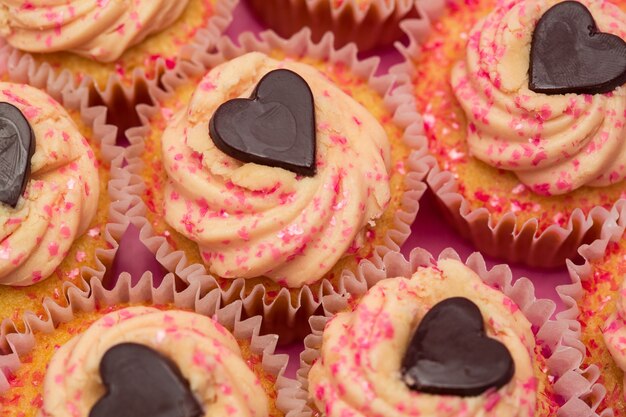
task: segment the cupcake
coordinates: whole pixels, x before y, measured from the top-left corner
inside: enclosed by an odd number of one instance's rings
[[[474,254],[465,265],[453,251],[445,251],[437,261],[424,251],[415,249],[408,260],[398,254],[388,253],[381,268],[364,261],[359,272],[364,279],[376,283],[364,294],[327,303],[325,315],[310,318],[314,334],[306,338],[299,378],[307,389],[312,412],[327,416],[356,415],[456,416],[463,415],[518,416],[592,415],[597,400],[588,394],[602,389],[581,376],[578,369],[583,352],[566,344],[573,336],[567,326],[549,319],[554,310],[554,303],[547,300],[536,300],[531,282],[523,278],[513,285],[510,270],[502,264],[488,272],[480,255]],[[569,389],[573,384],[581,389],[575,394]]]
[[[342,269],[355,268],[358,260],[398,249],[408,236],[424,187],[421,181],[430,165],[424,161],[420,140],[408,129],[411,119],[403,118],[404,97],[392,94],[393,78],[373,78],[374,64],[356,61],[353,47],[336,52],[330,48],[328,37],[324,44],[310,45],[304,32],[287,41],[266,33],[261,44],[250,37],[243,38],[239,49],[225,39],[215,55],[194,55],[196,66],[188,65],[190,74],[179,76],[172,93],[159,99],[160,108],[145,114],[145,150],[137,148],[137,156],[142,158],[147,220],[156,234],[164,237],[174,250],[183,252],[190,263],[203,264],[219,286],[229,291],[228,301],[245,297],[253,304],[245,305],[249,314],[272,313],[263,304],[281,309],[265,325],[294,327],[295,311],[304,305],[303,319],[318,307],[322,294],[343,287],[340,278]],[[146,243],[163,262],[169,262],[186,281],[193,280],[182,264],[164,258],[169,252],[162,241],[152,239]],[[144,231],[144,242],[151,233]]]
[[[566,258],[575,256],[577,247],[598,237],[599,224],[619,198],[625,196],[626,148],[623,141],[626,104],[623,73],[626,67],[621,51],[626,50],[626,3],[606,1],[561,2],[554,0],[479,0],[465,5],[449,4],[425,43],[409,52],[414,67],[412,92],[417,100],[417,109],[422,115],[431,153],[437,158],[439,167],[431,172],[428,182],[456,227],[482,251],[512,261],[545,267],[562,265]]]
[[[600,381],[607,389],[607,396],[598,410],[612,408],[617,416],[626,414],[626,402],[624,386],[624,377],[626,370],[626,345],[624,344],[626,332],[626,308],[624,304],[626,292],[626,236],[624,232],[626,225],[626,205],[621,205],[622,214],[621,222],[617,227],[609,222],[605,225],[603,236],[591,245],[583,247],[580,252],[586,260],[584,264],[569,263],[569,271],[574,283],[569,289],[569,293],[578,303],[578,310],[568,318],[578,322],[582,333],[582,339],[587,349],[586,363],[597,363],[602,371]]]
[[[200,298],[198,286],[188,293],[175,293],[172,280],[165,284],[170,302],[156,306],[149,306],[157,291],[149,288],[153,283],[146,280],[138,285],[145,290],[138,298],[145,302],[128,304],[122,297],[127,291],[137,297],[137,289],[129,289],[129,281],[123,281],[110,292],[104,292],[95,280],[99,295],[86,298],[75,292],[68,307],[51,309],[45,321],[29,315],[26,319],[26,334],[8,333],[3,335],[2,343],[13,347],[13,362],[10,368],[3,367],[7,383],[2,386],[4,392],[0,400],[4,412],[14,415],[31,416],[73,416],[77,417],[144,414],[159,415],[167,411],[173,415],[202,416],[211,413],[234,415],[284,416],[283,405],[291,403],[278,392],[289,384],[282,374],[286,365],[286,358],[272,355],[277,336],[257,336],[261,318],[240,321],[241,305],[220,310],[217,297]],[[196,312],[195,309],[215,313],[214,317]],[[4,356],[5,365],[11,361],[10,357]],[[192,310],[185,309],[182,305],[192,305]]]
[[[0,244],[0,313],[2,317],[18,317],[25,310],[40,312],[41,301],[46,297],[61,299],[66,281],[84,286],[83,277],[104,276],[105,265],[110,261],[112,244],[106,227],[112,196],[118,196],[118,184],[108,194],[107,186],[111,176],[111,165],[117,171],[122,164],[121,149],[115,146],[115,128],[103,124],[103,110],[88,108],[84,103],[84,89],[74,91],[67,88],[56,91],[51,78],[50,90],[63,97],[63,105],[56,101],[49,94],[28,85],[0,82],[0,171],[3,184],[0,193],[0,222],[3,231]]]
[[[86,3],[73,1],[52,3],[37,0],[26,2],[0,1],[0,35],[6,45],[4,53],[10,56],[13,64],[27,58],[34,67],[48,66],[57,71],[67,70],[75,80],[79,81],[86,76],[93,80],[98,88],[103,90],[112,78],[126,84],[131,83],[137,69],[142,70],[148,78],[154,78],[163,66],[171,68],[175,65],[182,47],[196,41],[205,42],[207,38],[218,36],[228,25],[235,2],[231,0],[176,0],[140,1],[120,0]]]
[[[318,42],[326,32],[332,32],[335,37],[335,46],[338,48],[352,42],[356,43],[361,52],[377,47],[387,46],[402,38],[407,28],[413,35],[418,35],[429,22],[439,14],[443,8],[443,1],[383,0],[284,0],[250,0],[249,3],[258,17],[268,26],[284,37],[292,36],[304,27],[311,28],[314,41]]]

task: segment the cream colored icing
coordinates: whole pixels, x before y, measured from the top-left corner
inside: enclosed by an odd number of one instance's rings
[[[68,51],[101,62],[114,62],[129,48],[141,42],[150,35],[166,29],[181,15],[189,0],[31,0],[27,1],[15,0],[0,0],[0,35],[5,38],[10,45],[21,50],[38,53]]]
[[[564,194],[585,185],[599,187],[610,185],[626,178],[626,97],[626,88],[622,86],[608,94],[586,95],[547,95],[535,93],[528,88],[530,45],[535,25],[542,15],[560,0],[500,0],[498,7],[475,26],[469,35],[466,58],[457,64],[452,73],[451,83],[468,119],[467,139],[471,153],[477,158],[496,168],[513,171],[521,182],[538,194],[547,195]],[[626,15],[616,6],[604,0],[581,0],[591,12],[600,30],[626,39]]]
[[[367,225],[381,215],[389,201],[390,146],[384,129],[370,113],[311,66],[291,61],[277,61],[255,51],[214,68],[203,79],[193,94],[188,106],[173,117],[162,137],[163,163],[169,178],[165,191],[166,221],[179,232],[199,245],[201,255],[214,274],[228,278],[266,276],[282,285],[297,287],[317,281],[327,273],[341,257],[361,244]],[[227,100],[238,97],[249,97],[262,76],[277,68],[286,68],[296,72],[306,80],[314,94],[317,129],[317,174],[313,177],[299,177],[284,169],[239,162],[218,150],[209,136],[209,120],[218,107]]]
[[[602,329],[605,342],[609,351],[618,367],[626,373],[626,279],[622,284],[617,297],[617,311],[608,318],[603,329]],[[623,381],[626,388],[626,374]],[[624,395],[626,399],[626,389]]]
[[[327,325],[324,331],[320,358],[312,367],[308,378],[310,395],[321,412],[327,417],[362,416],[397,417],[455,417],[462,416],[523,417],[535,415],[537,382],[534,372],[535,343],[530,323],[513,302],[502,293],[488,286],[472,271],[460,262],[452,260],[442,260],[434,267],[421,268],[409,279],[402,277],[384,280],[373,286],[352,311],[339,313]],[[501,388],[475,397],[440,396],[411,391],[400,377],[401,363],[404,353],[417,326],[428,310],[441,301],[452,297],[465,297],[479,306],[485,321],[486,334],[506,345],[514,361],[516,371],[511,381]]]
[[[83,333],[76,336],[58,349],[49,364],[44,381],[42,417],[65,417],[88,416],[91,409],[105,393],[99,372],[99,366],[103,356],[111,347],[124,343],[138,343],[149,347],[172,360],[177,365],[207,415],[253,417],[269,416],[269,404],[267,396],[259,380],[247,364],[233,335],[218,323],[208,317],[199,314],[180,311],[166,311],[145,307],[131,307],[107,314],[94,323]]]
[[[24,193],[14,208],[0,202],[0,285],[22,286],[34,284],[50,276],[65,257],[75,239],[86,231],[96,212],[99,194],[98,163],[91,148],[65,109],[44,92],[27,85],[0,83],[0,101],[9,103],[19,108],[30,124],[36,139],[36,150],[31,160],[31,174]]]

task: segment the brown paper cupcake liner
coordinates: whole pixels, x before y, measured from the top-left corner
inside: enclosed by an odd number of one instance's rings
[[[15,54],[0,45],[0,74],[4,69],[1,64],[9,64],[13,75],[12,82],[24,83],[40,89],[46,92],[68,110],[78,111],[84,124],[93,131],[92,139],[99,145],[102,160],[110,165],[110,176],[107,189],[100,192],[107,192],[110,200],[107,223],[102,234],[108,248],[100,248],[95,251],[95,264],[80,266],[79,275],[73,283],[67,281],[63,285],[63,291],[75,285],[86,287],[89,281],[93,279],[102,280],[105,276],[107,269],[112,263],[118,248],[120,240],[128,224],[125,213],[131,203],[128,199],[133,184],[132,179],[123,167],[126,162],[126,150],[117,144],[118,128],[107,123],[106,107],[89,105],[88,93],[89,87],[84,83],[75,87],[68,77],[69,73],[56,74],[49,66],[36,66],[32,57],[24,56],[18,59]],[[45,303],[52,302],[49,298]]]
[[[462,237],[472,242],[476,249],[487,255],[509,262],[526,264],[533,267],[553,268],[563,266],[567,258],[575,258],[579,247],[583,244],[591,242],[599,237],[601,226],[609,218],[611,210],[600,206],[593,207],[586,215],[579,207],[574,210],[565,225],[553,224],[541,230],[537,219],[530,219],[519,225],[517,214],[511,211],[502,215],[498,220],[485,208],[472,209],[469,202],[459,191],[460,183],[453,173],[442,169],[435,160],[426,181],[448,221],[455,227]],[[416,70],[408,60],[392,68],[389,72],[409,78]],[[413,117],[420,120],[415,124],[416,134],[425,135],[423,117],[413,108]],[[408,82],[400,86],[401,94],[412,94],[412,88]]]
[[[44,303],[45,315],[39,317],[31,313],[26,313],[20,326],[11,320],[3,320],[0,330],[0,349],[5,350],[0,355],[0,393],[6,392],[10,387],[7,377],[8,373],[13,372],[21,366],[20,358],[28,354],[36,344],[35,333],[52,333],[60,324],[72,321],[79,312],[92,312],[103,306],[113,306],[125,303],[139,303],[147,305],[158,305],[171,304],[178,308],[188,310],[211,317],[232,332],[236,339],[249,341],[251,352],[262,356],[261,362],[263,370],[269,375],[276,377],[276,388],[277,392],[276,407],[288,416],[301,412],[302,404],[293,395],[295,381],[283,376],[289,360],[289,355],[274,353],[278,340],[278,335],[260,335],[260,329],[262,320],[260,316],[243,319],[243,307],[241,302],[233,303],[225,307],[221,305],[220,291],[206,291],[200,283],[193,284],[182,290],[177,290],[176,278],[168,276],[157,288],[150,274],[146,272],[135,285],[131,285],[131,277],[127,274],[122,274],[113,289],[107,290],[99,279],[93,277],[90,283],[91,291],[85,293],[77,287],[69,288],[67,292],[67,303],[65,307],[48,300]]]
[[[594,366],[584,369],[580,369],[586,351],[579,336],[569,321],[561,318],[555,320],[550,319],[556,307],[553,301],[545,299],[536,299],[533,283],[526,278],[521,278],[513,282],[512,270],[506,265],[498,265],[489,270],[481,254],[477,252],[469,256],[465,262],[486,284],[501,291],[515,302],[536,331],[536,339],[545,351],[550,352],[547,362],[548,372],[555,381],[553,385],[556,394],[562,398],[564,403],[557,412],[556,417],[597,417],[595,410],[606,393],[605,387],[597,383],[600,370]],[[367,282],[370,287],[381,280],[401,276],[410,277],[420,266],[430,266],[433,262],[433,256],[424,249],[417,248],[412,250],[407,259],[401,253],[388,253],[378,266],[367,260],[361,262],[355,276],[357,280]],[[327,323],[335,314],[348,308],[348,297],[334,296],[326,297],[322,314],[311,317],[309,321],[312,333],[304,339],[305,348],[301,355],[301,367],[296,375],[302,387],[297,397],[305,401],[308,397],[308,374],[312,365],[320,356],[319,350],[322,342],[322,334]],[[449,248],[440,253],[438,260],[451,259],[464,262],[453,249]],[[302,415],[310,415],[314,411],[307,405]],[[352,293],[358,296],[365,294],[366,288],[362,287],[360,291]],[[568,313],[573,308],[570,303]],[[609,417],[608,413],[600,417]]]
[[[79,82],[68,69],[55,69],[48,62],[37,63],[32,54],[13,48],[4,39],[0,39],[0,73],[6,73],[11,81],[18,82],[26,82],[26,79],[34,79],[38,84],[32,84],[42,89],[46,77],[52,77],[56,79],[60,87],[68,85],[75,89],[81,86],[88,86],[87,94],[89,105],[96,106],[105,105],[109,110],[109,123],[119,126],[121,133],[129,128],[138,125],[138,118],[134,111],[135,106],[142,103],[149,103],[148,85],[155,86],[161,85],[159,77],[148,79],[146,75],[146,69],[142,67],[133,68],[130,78],[130,83],[122,79],[119,74],[115,73],[110,74],[104,87],[98,86],[88,74],[80,74],[84,77]],[[177,61],[181,59],[192,49],[205,47],[221,36],[233,20],[233,11],[240,0],[220,0],[215,4],[214,14],[209,20],[206,26],[198,30],[191,44],[181,46],[178,53]],[[169,65],[162,56],[155,60],[153,69],[155,74],[162,74],[168,71]]]
[[[383,245],[375,248],[373,257],[378,258],[390,251],[397,251],[411,233],[411,226],[419,208],[419,201],[426,189],[424,178],[433,165],[433,158],[427,155],[425,138],[418,131],[412,112],[412,98],[404,94],[397,94],[397,86],[403,78],[391,75],[375,76],[378,61],[374,59],[359,61],[355,46],[351,45],[338,50],[334,49],[332,35],[328,34],[317,44],[310,41],[310,32],[307,28],[288,40],[270,31],[262,33],[259,38],[248,32],[239,37],[239,45],[224,37],[213,47],[196,49],[185,61],[181,61],[176,72],[168,72],[163,76],[161,88],[152,88],[150,93],[157,103],[171,97],[175,89],[195,75],[203,75],[209,68],[250,51],[268,52],[275,48],[297,56],[307,56],[336,63],[343,63],[354,73],[369,80],[369,85],[383,97],[385,104],[394,116],[394,122],[404,129],[404,141],[413,151],[406,162],[405,191],[402,202],[402,209],[396,214],[393,227],[388,230]],[[264,316],[264,331],[279,333],[284,343],[295,337],[293,330],[295,326],[306,327],[304,322],[320,305],[323,296],[343,292],[359,284],[349,283],[342,279],[335,287],[326,279],[314,290],[306,285],[294,297],[287,288],[282,288],[271,301],[267,300],[266,288],[261,284],[251,288],[244,279],[235,279],[223,295],[223,301],[227,303],[243,299],[244,310],[251,316],[260,314]],[[189,265],[184,252],[172,250],[164,237],[155,235],[149,222],[145,217],[147,209],[144,202],[138,201],[128,220],[140,229],[140,240],[156,255],[158,262],[185,282],[210,282],[213,287],[220,287],[215,278],[208,273],[204,265]],[[144,141],[149,129],[149,117],[159,112],[161,108],[145,106],[137,107],[143,126],[129,131],[128,135],[130,143],[127,170],[137,181],[136,196],[140,196],[142,189],[138,178],[142,165],[140,157],[144,149]]]
[[[265,0],[249,0],[250,4],[258,16],[273,30],[285,37],[296,33],[303,27],[311,27],[313,32],[313,40],[318,41],[327,30],[335,34],[335,46],[340,47],[353,41],[362,52],[377,47],[389,45],[401,38],[405,31],[411,39],[421,39],[423,28],[429,27],[431,20],[439,16],[445,3],[439,0],[412,0],[372,1],[364,7],[356,0],[345,0],[337,7],[332,7],[332,0],[276,0],[269,2]]]

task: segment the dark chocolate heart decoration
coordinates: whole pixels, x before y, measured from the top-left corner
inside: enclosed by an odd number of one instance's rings
[[[190,390],[188,383],[181,374],[174,362],[148,347],[140,344],[124,343],[113,347],[105,353],[100,365],[100,374],[108,392],[95,405],[90,412],[89,417],[136,417],[140,416],[161,417],[202,417],[204,413],[201,406]]]
[[[31,159],[35,151],[36,143],[34,134],[28,121],[19,109],[11,104],[4,102],[0,102],[0,202],[15,207],[26,186],[30,173]]]
[[[279,167],[306,176],[315,176],[316,132],[313,94],[305,80],[297,74],[289,70],[279,69],[270,72],[263,77],[257,85],[250,99],[233,99],[222,104],[213,115],[209,124],[210,135],[217,148],[226,154],[242,162],[250,162],[275,167]]]
[[[462,396],[477,396],[492,388],[498,389],[510,381],[514,374],[514,362],[508,350],[502,343],[485,335],[483,318],[479,309],[473,302],[465,298],[458,297],[444,300],[433,307],[423,318],[409,345],[402,363],[402,373],[404,381],[410,389],[430,394]]]
[[[599,32],[592,15],[584,5],[575,1],[565,1],[550,8],[540,19],[533,33],[530,56],[529,87],[532,91],[549,95],[573,93],[578,94],[601,94],[610,92],[626,82],[626,42],[618,36]]]

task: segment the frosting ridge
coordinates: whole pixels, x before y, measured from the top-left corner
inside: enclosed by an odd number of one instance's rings
[[[250,53],[218,66],[210,71],[199,84],[186,108],[174,115],[162,137],[163,163],[169,178],[165,190],[165,219],[176,230],[199,245],[200,253],[212,272],[224,278],[248,278],[265,276],[282,285],[297,287],[317,281],[345,254],[365,237],[366,226],[381,215],[389,201],[390,146],[384,129],[366,109],[343,92],[314,68],[297,62],[273,60],[261,53]],[[306,80],[314,95],[317,129],[317,174],[313,177],[300,177],[283,169],[249,163],[244,164],[218,151],[208,133],[208,124],[213,113],[223,102],[236,97],[248,98],[263,75],[277,68],[291,69]]]
[[[476,25],[470,33],[465,58],[456,65],[452,72],[451,81],[454,91],[468,118],[467,139],[470,150],[475,157],[496,168],[513,171],[521,182],[538,194],[547,195],[563,194],[584,186],[602,187],[622,181],[626,176],[626,143],[622,139],[626,133],[626,88],[622,86],[607,94],[585,95],[570,94],[560,95],[546,95],[533,92],[528,88],[528,76],[530,48],[534,27],[543,14],[559,0],[500,0],[494,11]],[[583,4],[590,10],[600,31],[611,33],[626,39],[626,14],[617,7],[604,0],[581,0]]]

